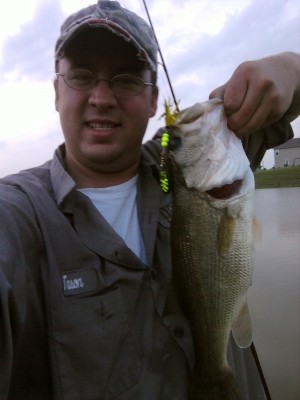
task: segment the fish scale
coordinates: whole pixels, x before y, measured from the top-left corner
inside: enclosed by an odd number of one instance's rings
[[[206,392],[208,384],[214,388],[215,382],[220,380],[220,376],[224,376],[224,386],[228,382],[230,375],[226,358],[228,341],[233,321],[241,307],[241,301],[250,284],[252,275],[251,264],[252,251],[245,251],[244,240],[249,241],[249,237],[245,238],[246,232],[241,233],[237,220],[233,240],[234,246],[229,248],[227,254],[220,256],[216,250],[218,245],[218,229],[212,229],[219,226],[224,213],[211,207],[207,201],[198,197],[187,189],[179,188],[174,190],[174,199],[172,225],[172,246],[175,250],[174,259],[174,272],[177,279],[182,306],[190,323],[194,340],[196,359],[195,373],[196,391],[202,394],[201,384],[205,389],[205,399],[209,399]],[[232,378],[229,383],[235,385]],[[231,399],[241,399],[236,396]],[[211,397],[218,399],[223,397]],[[193,197],[189,201],[188,197]]]

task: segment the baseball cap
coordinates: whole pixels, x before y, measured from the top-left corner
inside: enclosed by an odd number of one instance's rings
[[[69,16],[61,26],[60,35],[56,43],[55,50],[55,60],[63,59],[65,50],[69,43],[79,34],[87,29],[103,28],[108,29],[113,33],[123,38],[124,40],[133,44],[137,50],[137,56],[141,61],[146,62],[153,71],[157,71],[157,50],[158,48],[154,33],[150,26],[140,17],[136,14],[120,5],[118,1],[108,1],[98,0],[97,4],[92,5],[82,9],[75,13]]]

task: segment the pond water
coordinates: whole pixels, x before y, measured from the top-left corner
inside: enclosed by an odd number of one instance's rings
[[[271,395],[272,400],[300,400],[300,187],[287,189],[264,189],[256,190],[255,213],[262,231],[262,237],[255,249],[255,267],[253,284],[249,292],[249,302],[254,332],[254,342]]]

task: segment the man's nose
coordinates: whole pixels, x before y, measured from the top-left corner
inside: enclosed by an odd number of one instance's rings
[[[103,105],[101,104],[109,105],[113,105],[117,103],[116,97],[111,87],[110,81],[105,79],[99,79],[96,84],[91,91],[90,99],[89,100],[91,104],[98,105]]]

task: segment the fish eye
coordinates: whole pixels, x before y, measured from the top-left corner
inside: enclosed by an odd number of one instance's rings
[[[182,139],[176,131],[172,131],[170,135],[170,148],[171,150],[175,150],[179,148],[182,142]]]

